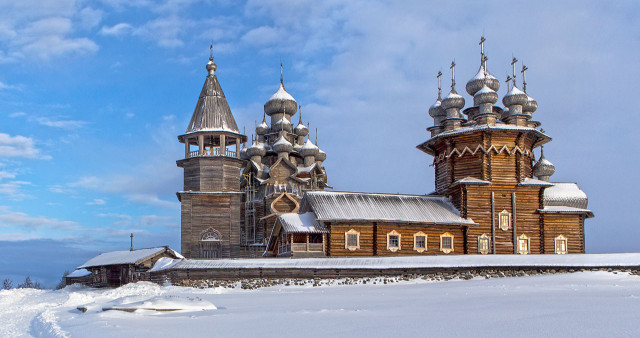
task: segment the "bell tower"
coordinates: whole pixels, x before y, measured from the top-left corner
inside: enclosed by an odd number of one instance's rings
[[[211,53],[206,69],[208,74],[185,134],[178,136],[178,140],[185,145],[184,159],[178,160],[176,165],[184,169],[184,189],[176,194],[181,203],[181,254],[188,258],[211,258],[236,257],[240,249],[241,208],[243,194],[240,190],[241,177],[240,172],[244,161],[240,157],[241,144],[246,143],[246,136],[240,133],[215,72],[217,68]]]

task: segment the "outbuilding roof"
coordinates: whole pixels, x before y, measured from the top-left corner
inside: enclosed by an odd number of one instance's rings
[[[311,207],[318,221],[338,221],[342,220],[355,221],[363,221],[429,223],[468,225],[476,224],[473,220],[460,217],[460,213],[453,205],[448,198],[440,196],[410,195],[371,193],[341,192],[324,191],[306,192],[305,198]]]
[[[289,213],[283,214],[278,217],[278,221],[282,224],[283,229],[288,233],[327,233],[329,232],[327,228],[317,222],[315,216],[313,212],[308,212],[303,214],[293,213]]]
[[[576,183],[558,183],[554,182],[553,186],[549,187],[544,190],[544,206],[563,206],[583,209],[587,208],[588,201],[587,196],[577,185]]]
[[[167,247],[157,247],[153,248],[139,249],[131,251],[128,250],[124,251],[116,251],[103,253],[91,259],[76,269],[81,269],[91,267],[111,265],[133,264],[137,264],[147,259],[166,251],[170,253],[177,258],[183,258],[180,254]]]

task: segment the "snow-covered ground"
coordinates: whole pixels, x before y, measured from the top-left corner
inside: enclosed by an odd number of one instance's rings
[[[312,286],[276,286],[252,290],[220,288],[202,289],[139,283],[115,289],[95,289],[73,286],[57,291],[49,291],[25,289],[0,291],[0,336],[108,337],[211,336],[230,337],[247,336],[303,336],[307,337],[354,336],[582,336],[640,336],[640,276],[619,272],[596,271],[509,278],[459,280],[436,282],[419,279],[387,284]],[[180,311],[162,312],[143,310],[132,312],[101,310],[114,307],[123,308],[140,308],[185,309]],[[77,306],[87,306],[87,312],[77,310]]]

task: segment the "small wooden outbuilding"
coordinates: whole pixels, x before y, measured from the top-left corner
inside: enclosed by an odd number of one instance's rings
[[[79,267],[69,275],[65,279],[66,284],[80,283],[94,287],[116,287],[129,283],[144,280],[148,280],[147,271],[153,267],[157,260],[163,257],[174,258],[183,258],[180,254],[166,246],[150,248],[124,251],[116,251],[103,253],[91,259]]]

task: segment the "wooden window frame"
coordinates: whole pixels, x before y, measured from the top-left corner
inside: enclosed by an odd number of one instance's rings
[[[393,231],[387,233],[387,250],[394,252],[401,250],[401,234],[398,232],[394,230],[391,230]],[[398,238],[398,246],[396,247],[392,247],[390,241],[390,236],[397,236]]]
[[[414,250],[421,253],[427,251],[427,238],[428,238],[427,234],[421,231],[414,234]],[[424,248],[421,248],[417,246],[417,237],[424,237]]]
[[[560,235],[554,238],[554,252],[557,254],[567,254],[568,252],[568,242],[567,238],[563,235]],[[564,242],[564,251],[560,251],[559,248],[559,242]]]
[[[498,228],[504,231],[508,231],[511,227],[511,213],[505,209],[499,213],[498,214]]]
[[[354,251],[360,249],[360,232],[355,230],[356,229],[350,229],[349,231],[345,232],[345,249],[349,250],[350,251]],[[356,235],[356,239],[357,245],[355,246],[350,246],[348,241],[349,235]]]
[[[440,235],[440,251],[441,251],[446,254],[448,254],[454,251],[454,236],[451,234],[447,232],[446,232]],[[451,248],[444,248],[443,245],[443,238],[445,238],[446,237],[450,237],[451,239]]]
[[[478,236],[478,252],[482,254],[488,254],[490,250],[491,239],[490,238],[487,234],[483,234],[480,236]],[[486,248],[482,248],[482,242],[486,242]]]
[[[518,247],[517,247],[519,255],[520,254],[529,254],[530,252],[530,239],[527,235],[523,234],[518,237],[518,241],[517,243]],[[526,250],[522,249],[522,247],[521,243],[523,243],[526,242]]]

